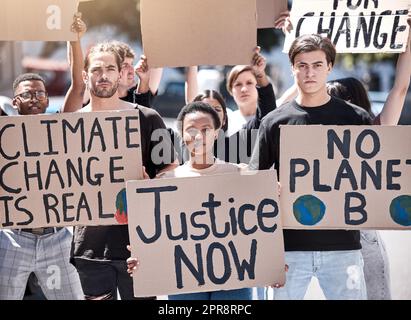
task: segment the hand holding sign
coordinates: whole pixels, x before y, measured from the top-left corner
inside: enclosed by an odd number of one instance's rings
[[[71,31],[78,34],[78,40],[80,40],[83,36],[87,30],[87,27],[85,23],[82,19],[82,14],[79,12],[74,15],[73,22],[71,26]]]
[[[138,259],[133,257],[131,257],[126,260],[127,264],[127,272],[129,273],[130,277],[133,277],[133,273],[136,269],[137,270],[139,263]],[[129,244],[127,247],[127,250],[131,252],[131,247]]]
[[[266,59],[261,54],[261,49],[259,46],[255,48],[254,53],[252,60],[252,66],[254,71],[257,78],[262,76],[265,72],[266,64]]]
[[[278,283],[271,285],[270,288],[278,288],[276,289],[283,287],[284,287],[285,283],[280,284]],[[288,272],[289,268],[290,267],[286,264],[284,270],[286,271],[284,272]]]
[[[147,62],[147,58],[145,55],[141,55],[140,59],[136,65],[135,68],[135,73],[138,77],[140,81],[138,87],[138,89],[140,93],[144,93],[149,91],[150,73],[150,69]]]
[[[261,47],[256,47],[254,51],[254,54],[252,60],[252,65],[251,65],[257,80],[257,85],[260,87],[264,87],[268,85],[269,83],[265,72],[266,64],[267,66],[265,57],[261,55],[260,50],[261,52]]]
[[[281,13],[278,19],[276,19],[274,23],[274,27],[277,29],[281,29],[282,30],[284,34],[290,33],[292,31],[293,27],[290,17],[290,13],[288,10]]]

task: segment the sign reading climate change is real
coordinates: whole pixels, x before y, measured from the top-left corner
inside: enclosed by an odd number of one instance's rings
[[[409,29],[407,21],[407,16],[411,4],[411,0],[293,0],[291,18],[293,29],[291,33],[287,34],[283,52],[288,52],[293,40],[302,34],[318,34],[328,37],[336,46],[337,51],[354,53],[367,52],[401,52],[405,51]]]
[[[230,173],[218,175],[187,178],[159,179],[127,182],[127,199],[129,215],[129,231],[133,257],[137,257],[140,262],[138,269],[134,274],[134,296],[149,296],[234,289],[285,283],[283,237],[278,202],[278,191],[275,170],[249,173]]]
[[[281,157],[280,161],[281,201],[281,209],[284,228],[300,229],[411,229],[411,126],[343,126],[281,126]]]
[[[127,223],[125,181],[142,178],[140,123],[138,110],[116,112],[99,112],[9,117],[0,117],[0,228],[29,228],[71,225],[107,225]]]

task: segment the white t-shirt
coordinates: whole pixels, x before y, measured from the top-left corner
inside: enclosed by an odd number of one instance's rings
[[[247,166],[243,164],[239,164],[228,163],[223,161],[219,159],[216,159],[215,163],[211,166],[207,168],[203,169],[197,169],[193,168],[189,162],[187,162],[173,170],[164,173],[158,176],[160,178],[169,178],[190,177],[196,177],[200,176],[226,173],[239,172],[247,168]]]
[[[227,115],[229,116],[228,117],[228,129],[226,134],[228,137],[232,135],[241,130],[244,124],[245,124],[254,117],[254,115],[248,116],[243,116],[239,109]]]

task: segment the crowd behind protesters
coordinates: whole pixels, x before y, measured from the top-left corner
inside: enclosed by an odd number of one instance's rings
[[[149,61],[142,55],[135,66],[135,53],[127,44],[115,41],[96,44],[83,56],[80,41],[87,29],[79,14],[75,14],[71,30],[78,35],[78,40],[66,44],[72,80],[62,107],[62,112],[85,112],[123,110],[138,110],[140,119],[143,174],[145,179],[201,176],[221,173],[274,168],[279,169],[279,124],[367,125],[372,124],[397,125],[409,85],[411,72],[409,38],[407,50],[399,55],[394,85],[380,115],[372,115],[366,90],[358,80],[351,78],[327,83],[327,79],[333,68],[336,56],[335,48],[329,40],[317,35],[307,35],[297,38],[290,47],[289,58],[295,84],[285,95],[276,101],[273,87],[265,71],[267,63],[257,46],[249,65],[233,67],[228,76],[227,87],[239,109],[229,117],[226,104],[220,93],[214,90],[197,91],[197,67],[190,67],[187,71],[186,106],[182,107],[178,119],[179,133],[166,127],[160,115],[152,109],[161,79],[162,69],[149,69]],[[23,299],[29,278],[34,274],[46,299],[116,300],[119,294],[122,300],[134,300],[131,274],[138,271],[139,257],[130,257],[128,225],[109,226],[76,226],[72,236],[67,228],[42,228],[0,229],[0,299]],[[286,265],[286,283],[273,284],[274,299],[303,299],[312,277],[317,277],[327,299],[390,299],[388,262],[383,243],[376,231],[316,230],[284,230]],[[45,113],[49,100],[44,80],[37,74],[22,74],[13,83],[13,105],[20,116]],[[247,300],[254,298],[250,287],[236,290],[224,290],[194,294],[170,295],[170,300],[222,300],[226,299]],[[160,141],[170,154],[168,161],[160,164],[152,158],[152,151]],[[48,268],[51,264],[60,268],[60,287],[50,286]],[[274,24],[285,32],[290,29],[289,15],[286,11]],[[161,140],[153,141],[152,134],[160,128],[164,134]],[[257,297],[264,300],[265,296],[259,287]]]

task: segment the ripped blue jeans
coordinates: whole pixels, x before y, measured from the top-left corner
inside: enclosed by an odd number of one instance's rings
[[[286,274],[286,285],[282,288],[274,289],[274,300],[299,300],[303,299],[313,276],[316,277],[326,298],[330,300],[363,300],[367,299],[366,287],[363,269],[364,263],[360,250],[351,250],[347,251],[289,251],[285,253],[285,260],[289,268]]]

